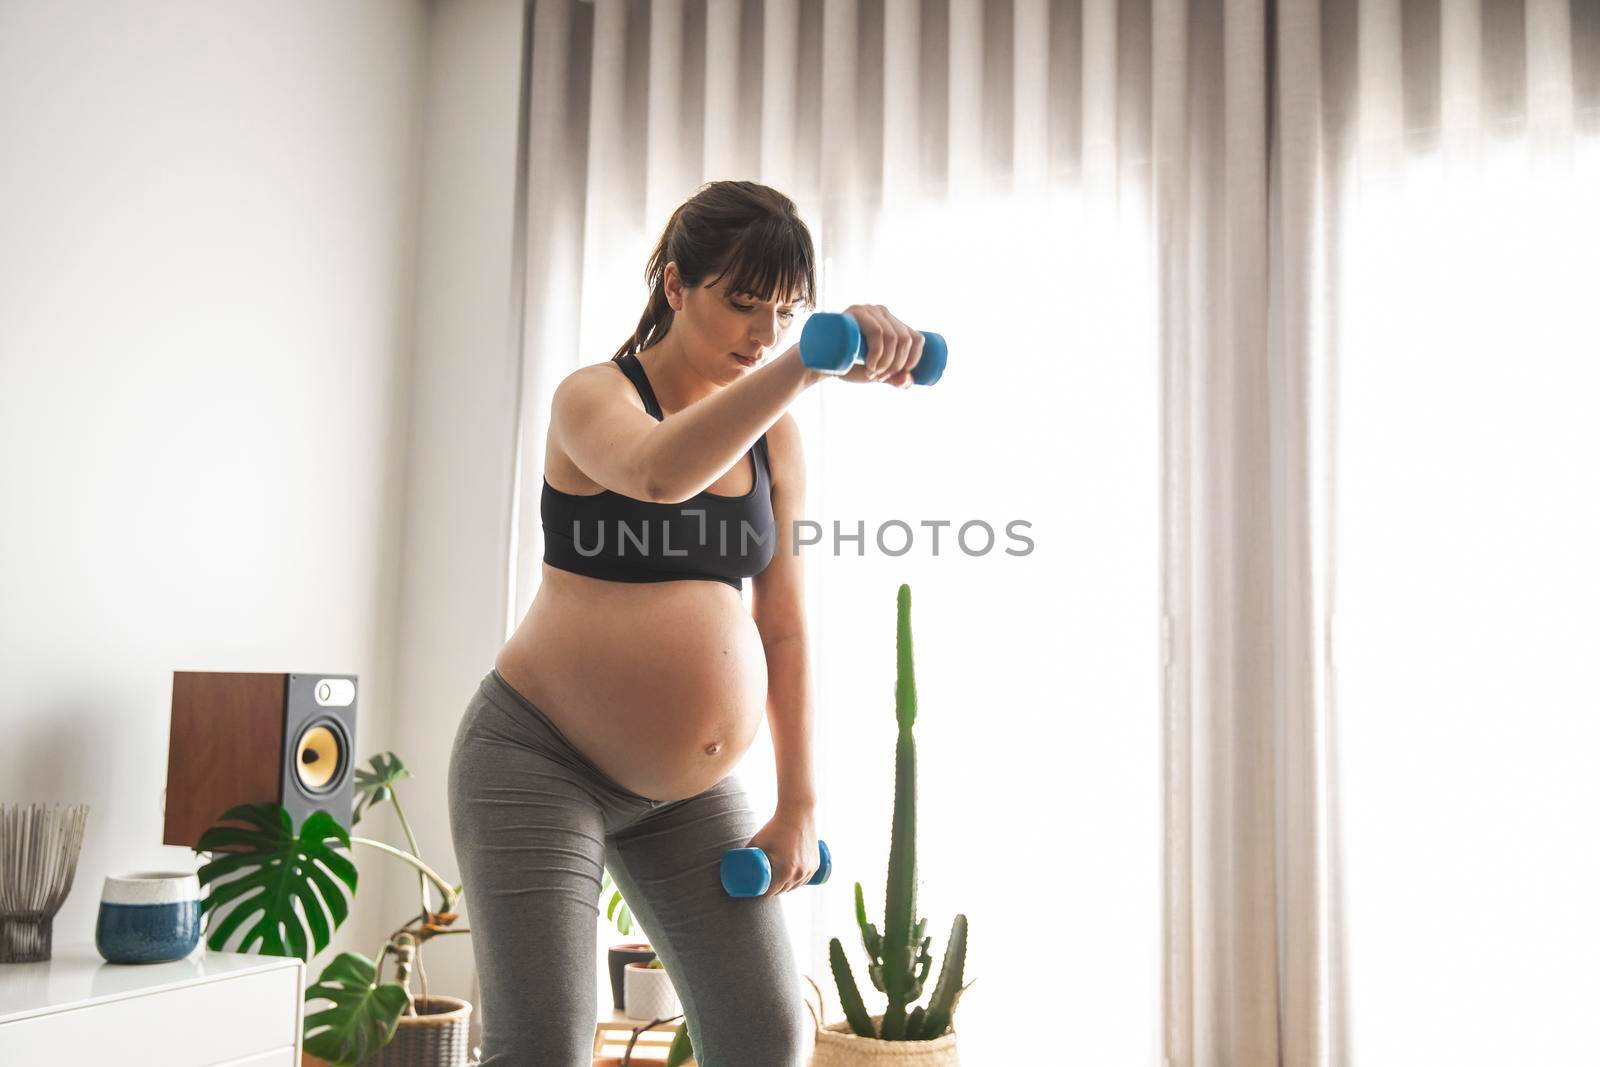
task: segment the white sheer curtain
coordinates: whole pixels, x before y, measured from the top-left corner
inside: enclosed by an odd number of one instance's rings
[[[1166,1048],[1173,1064],[1579,1063],[1595,983],[1572,946],[1596,947],[1596,863],[1582,842],[1595,793],[1581,767],[1600,735],[1584,723],[1577,652],[1592,637],[1594,474],[1572,458],[1596,452],[1578,417],[1594,347],[1582,297],[1595,272],[1594,139],[1600,88],[1600,5],[1559,0],[1226,0],[1155,4],[1156,190],[1167,394],[1167,613],[1174,636],[1168,682]],[[1516,625],[1536,605],[1556,637]]]
[[[1318,3],[1253,0],[1154,3],[1155,142],[1164,397],[1164,626],[1169,635],[1165,682],[1165,901],[1163,993],[1164,1050],[1168,1063],[1212,1067],[1316,1062],[1330,953],[1320,921],[1326,897],[1326,777],[1318,731],[1325,710],[1312,668],[1320,615],[1315,566],[1312,382],[1323,162],[1319,137]]]
[[[1574,1064],[1595,1062],[1592,1024],[1600,997],[1600,852],[1600,724],[1591,671],[1600,632],[1592,607],[1600,596],[1600,426],[1592,413],[1600,382],[1594,306],[1600,251],[1600,5],[1586,1],[1367,5],[1327,46],[1357,49],[1361,59],[1335,141],[1345,162],[1335,196],[1337,258],[1330,323],[1333,502],[1332,592],[1340,882],[1336,902],[1346,953],[1335,1053],[1337,1063]]]
[[[1200,1067],[1417,1062],[1576,1062],[1581,1005],[1592,1001],[1596,867],[1571,815],[1596,799],[1580,768],[1595,746],[1577,676],[1594,588],[1593,438],[1585,432],[1582,298],[1595,278],[1592,149],[1600,68],[1600,6],[1583,0],[662,0],[540,0],[530,6],[522,436],[507,623],[526,610],[539,575],[537,493],[550,391],[574,366],[607,358],[638,319],[645,257],[672,208],[706,179],[755,177],[793,196],[819,239],[823,309],[871,300],[951,339],[951,369],[939,387],[896,396],[824,383],[798,404],[823,542],[808,554],[823,830],[839,857],[833,883],[786,898],[798,957],[838,1011],[824,949],[838,935],[861,971],[849,894],[856,879],[881,911],[891,794],[893,589],[912,583],[921,699],[921,902],[938,955],[956,910],[973,924],[958,1028],[968,1062],[1167,1063]],[[764,731],[740,775],[770,805],[772,756]],[[963,553],[953,534],[974,519],[997,532],[990,552]],[[1024,520],[1032,551],[1009,556],[1011,520]],[[1536,1038],[1516,1020],[1566,1011]],[[833,523],[864,538],[832,551]],[[925,523],[949,520],[937,555]]]

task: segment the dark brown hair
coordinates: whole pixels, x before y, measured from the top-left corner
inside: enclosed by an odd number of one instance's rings
[[[714,181],[706,184],[674,211],[648,262],[645,278],[652,292],[634,333],[613,356],[613,361],[648,348],[660,341],[670,329],[674,314],[664,292],[664,269],[669,262],[676,262],[684,286],[695,287],[731,276],[726,290],[765,299],[797,293],[808,309],[816,306],[815,256],[811,235],[790,198],[768,186],[746,181]]]

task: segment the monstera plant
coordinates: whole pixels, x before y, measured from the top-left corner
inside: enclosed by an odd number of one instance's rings
[[[296,832],[288,811],[274,803],[235,806],[201,836],[194,851],[212,856],[198,871],[199,881],[210,888],[202,903],[209,948],[222,951],[237,932],[244,931],[234,950],[309,959],[327,948],[333,933],[345,920],[358,885],[358,871],[349,854],[356,844],[381,852],[415,867],[419,884],[419,912],[388,936],[375,961],[357,952],[340,952],[307,990],[306,999],[332,1004],[305,1017],[305,1051],[341,1067],[356,1063],[390,1041],[402,1016],[416,1013],[410,983],[413,967],[421,972],[423,998],[427,997],[426,971],[421,965],[421,947],[434,936],[469,932],[453,926],[462,885],[452,886],[420,858],[415,838],[395,792],[395,783],[411,776],[397,756],[386,752],[373,757],[356,775],[352,826],[379,804],[393,803],[408,849],[352,834],[325,811],[311,813]],[[383,981],[382,968],[392,958],[396,980]],[[437,889],[442,900],[435,910],[430,887]]]

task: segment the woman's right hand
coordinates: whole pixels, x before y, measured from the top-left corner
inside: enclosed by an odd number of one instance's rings
[[[849,306],[845,312],[854,318],[861,331],[868,356],[867,361],[855,363],[844,375],[830,375],[849,382],[862,383],[879,382],[900,388],[908,388],[912,383],[910,371],[920,360],[924,343],[922,334],[899,320],[882,305],[858,305]]]

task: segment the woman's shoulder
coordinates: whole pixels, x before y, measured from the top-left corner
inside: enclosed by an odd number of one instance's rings
[[[618,398],[641,411],[646,411],[642,398],[617,360],[610,359],[599,362],[581,365],[568,373],[558,382],[552,397],[552,417],[558,417],[564,412],[569,412],[578,417],[589,417],[605,407],[615,403]]]
[[[604,360],[580,365],[567,373],[562,380],[562,384],[571,381],[585,382],[594,381],[609,384],[628,381],[628,377],[620,360],[613,358],[609,358]]]

